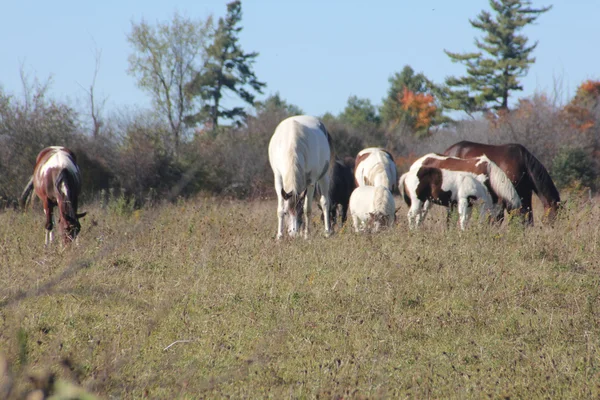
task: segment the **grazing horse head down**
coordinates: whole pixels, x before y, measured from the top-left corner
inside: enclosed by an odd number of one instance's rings
[[[340,216],[342,226],[346,220],[350,197],[356,186],[352,168],[344,162],[336,159],[331,174],[331,178],[329,194],[330,198],[330,207],[329,212],[332,225],[335,225]],[[317,189],[315,192],[317,197],[321,197]]]
[[[353,191],[350,200],[350,210],[352,217],[355,233],[370,227],[376,233],[381,227],[392,227],[395,221],[395,202],[391,192],[385,186],[360,186]]]
[[[397,170],[392,155],[387,151],[381,148],[367,148],[360,151],[356,157],[355,166],[355,178],[357,186],[382,186],[386,187],[393,192],[396,187],[397,177]]]
[[[53,146],[42,150],[37,157],[33,176],[24,192],[24,197],[33,189],[42,202],[46,219],[46,237],[45,242],[47,246],[53,239],[52,229],[54,224],[53,219],[53,208],[58,205],[59,213],[59,225],[65,244],[75,240],[81,228],[79,221],[87,213],[77,213],[78,203],[78,198],[81,188],[81,177],[74,153],[65,147]]]
[[[329,195],[330,177],[333,160],[333,149],[330,136],[322,122],[312,116],[294,116],[284,120],[277,126],[269,144],[269,161],[274,174],[275,191],[278,197],[278,226],[277,239],[283,236],[284,225],[287,225],[289,237],[297,236],[303,224],[305,238],[308,238],[312,199],[317,185],[320,193],[320,204],[323,211],[325,230],[327,237],[331,232],[331,228],[328,210],[330,202]]]
[[[500,196],[511,208],[520,208],[520,200],[512,184],[503,171],[485,156],[468,159],[463,159],[431,153],[420,158],[411,166],[409,172],[402,175],[399,181],[400,192],[410,209],[408,214],[409,224],[411,228],[419,226],[425,217],[432,202],[448,207],[458,203],[461,228],[464,229],[469,217],[469,207],[474,200],[482,200],[481,216],[493,211],[494,206]]]
[[[522,202],[520,212],[525,217],[528,224],[533,225],[532,200],[532,194],[536,193],[544,206],[546,218],[551,222],[554,220],[560,208],[560,195],[547,170],[537,158],[523,146],[519,144],[490,145],[467,141],[461,141],[449,147],[443,154],[463,158],[468,158],[485,155],[502,169],[512,182]]]

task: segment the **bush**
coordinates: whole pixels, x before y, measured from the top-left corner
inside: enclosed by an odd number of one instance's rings
[[[563,188],[580,186],[580,185],[594,189],[596,181],[597,175],[595,164],[593,159],[584,149],[578,148],[562,148],[557,154],[552,163],[552,175],[557,186]]]

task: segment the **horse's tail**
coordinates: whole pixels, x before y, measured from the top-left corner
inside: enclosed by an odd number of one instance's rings
[[[366,178],[368,179],[369,185],[378,186],[383,186],[387,188],[391,191],[395,185],[395,182],[391,182],[390,171],[386,167],[386,165],[382,162],[376,162],[370,170],[368,175]]]
[[[528,175],[534,187],[534,191],[542,200],[545,204],[543,205],[549,205],[553,203],[558,204],[560,203],[560,195],[548,172],[541,162],[530,152],[521,145],[521,149],[527,170]]]
[[[299,156],[296,151],[291,151],[287,160],[287,170],[282,175],[283,190],[287,194],[291,196],[299,195],[301,191],[305,188],[305,184],[304,165],[300,165],[301,161]]]
[[[280,171],[282,174],[282,178],[283,190],[287,196],[298,196],[302,190],[306,187],[305,182],[305,160],[304,155],[308,153],[308,144],[303,140],[299,139],[299,135],[298,133],[302,131],[302,127],[297,121],[293,121],[293,127],[294,139],[290,147],[287,151],[288,153],[284,162],[286,165],[284,169]]]
[[[521,208],[521,199],[511,181],[502,169],[501,169],[485,155],[480,157],[481,160],[487,162],[487,170],[490,181],[490,184],[495,193],[507,203],[509,211],[511,209]]]
[[[327,129],[322,121],[319,121],[319,127],[326,136],[329,147],[330,153],[330,158],[329,169],[328,173],[332,174],[335,161],[336,161],[335,152],[333,141]]]
[[[381,186],[376,186],[373,201],[373,211],[376,215],[380,215],[384,217],[384,219],[390,223],[394,221],[396,212],[394,200],[392,195],[388,188]]]
[[[33,175],[32,175],[29,180],[27,184],[20,197],[19,202],[21,209],[25,209],[28,204],[29,204],[31,199],[34,186],[33,183]]]
[[[411,206],[411,201],[410,196],[406,193],[405,188],[405,181],[408,174],[408,172],[401,175],[401,176],[398,183],[398,189],[399,191],[401,196],[409,207]]]

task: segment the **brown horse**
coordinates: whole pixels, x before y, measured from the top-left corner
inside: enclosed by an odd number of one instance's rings
[[[554,220],[560,206],[560,195],[547,170],[538,159],[523,146],[518,144],[490,145],[467,141],[461,141],[449,147],[443,154],[463,158],[469,158],[485,155],[499,166],[506,174],[512,182],[521,199],[520,213],[524,215],[528,224],[533,225],[532,202],[532,193],[535,192],[544,205],[545,214],[550,222]]]
[[[42,202],[46,219],[45,230],[46,228],[45,244],[48,245],[53,239],[53,208],[58,205],[59,213],[59,225],[65,244],[75,240],[81,228],[79,221],[86,213],[77,213],[78,199],[81,188],[81,177],[74,153],[65,147],[53,146],[42,150],[37,157],[33,175],[29,181],[22,195],[22,200],[27,200],[33,189]]]

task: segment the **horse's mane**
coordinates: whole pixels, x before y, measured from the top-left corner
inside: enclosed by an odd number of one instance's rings
[[[548,172],[541,162],[530,152],[524,146],[519,146],[521,150],[524,159],[528,174],[534,186],[533,191],[544,201],[548,203],[560,203],[560,195]]]
[[[511,181],[501,168],[487,157],[484,155],[477,158],[480,160],[487,163],[487,170],[489,177],[491,186],[495,193],[508,203],[511,209],[518,208],[521,206],[521,199]]]

